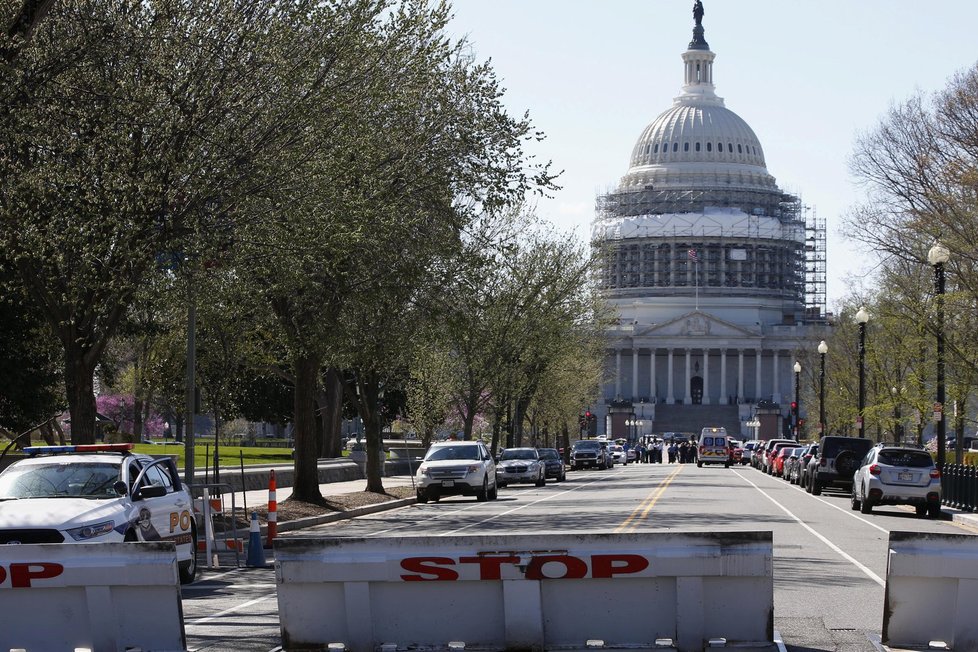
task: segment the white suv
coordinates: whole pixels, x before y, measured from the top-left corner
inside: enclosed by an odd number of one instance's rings
[[[475,495],[479,501],[494,500],[497,496],[495,464],[486,446],[480,441],[447,441],[433,444],[428,450],[416,474],[417,498],[418,502],[425,503],[429,500],[438,501],[443,495]]]
[[[33,543],[88,543],[152,541],[171,541],[175,543],[181,583],[192,582],[196,574],[197,529],[190,495],[181,483],[175,464],[170,456],[158,459],[131,453],[132,444],[82,445],[28,447],[23,450],[29,457],[13,463],[0,474],[0,544]]]
[[[851,501],[853,510],[859,510],[863,513],[870,513],[875,505],[914,505],[918,517],[929,516],[936,519],[940,514],[941,500],[941,477],[930,454],[925,450],[913,447],[877,445],[867,453],[853,477]]]

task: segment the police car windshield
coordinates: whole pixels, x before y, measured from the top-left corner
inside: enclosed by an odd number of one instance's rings
[[[29,464],[13,465],[0,474],[0,499],[46,498],[69,497],[100,498],[118,498],[113,486],[116,481],[120,479],[120,468],[119,464],[74,461],[70,463],[52,461],[50,464]]]

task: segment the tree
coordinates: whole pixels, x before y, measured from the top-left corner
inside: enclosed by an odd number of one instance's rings
[[[24,3],[30,41],[5,41],[11,64],[0,79],[7,102],[0,118],[0,245],[9,251],[22,281],[64,350],[66,386],[76,442],[89,442],[94,436],[93,370],[125,315],[136,290],[159,270],[159,259],[206,260],[208,251],[224,248],[237,205],[260,190],[275,186],[289,171],[268,162],[301,146],[310,110],[335,69],[332,64],[365,23],[370,23],[386,3],[351,0],[334,4],[265,0],[242,3],[199,3],[175,0],[136,4],[83,0],[51,5],[43,22],[36,21],[38,3]]]

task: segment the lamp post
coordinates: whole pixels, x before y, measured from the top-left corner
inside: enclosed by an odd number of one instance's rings
[[[894,398],[893,417],[894,415],[894,436],[897,443],[903,443],[903,437],[901,419],[900,402],[902,399],[903,388],[898,388],[894,385],[891,389],[891,393]]]
[[[945,272],[944,267],[950,256],[949,250],[939,242],[935,242],[928,252],[928,262],[934,267],[934,283],[936,299],[936,320],[937,364],[935,418],[937,422],[937,457],[936,464],[939,471],[943,473],[945,461],[946,437],[946,429],[943,406],[945,401],[944,321],[944,312]]]
[[[857,428],[859,438],[864,438],[865,380],[865,344],[866,324],[869,320],[870,316],[863,306],[856,313],[855,318],[859,326],[859,334],[858,357],[859,364],[858,373],[858,405]]]
[[[797,441],[799,437],[799,425],[800,405],[799,401],[800,387],[800,377],[801,367],[800,362],[796,361],[794,364],[793,368],[795,376],[794,395],[794,412],[793,417],[794,433],[794,439]]]
[[[828,349],[826,342],[822,340],[816,349],[820,355],[819,397],[819,434],[824,436],[826,423],[825,412],[825,368],[826,356]]]

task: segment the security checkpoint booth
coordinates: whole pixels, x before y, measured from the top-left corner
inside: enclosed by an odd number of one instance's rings
[[[773,556],[771,532],[573,534],[372,538],[284,538],[275,541],[276,579],[283,647],[287,650],[333,649],[366,652],[414,649],[497,650],[655,649],[688,652],[723,646],[737,651],[773,651]]]

